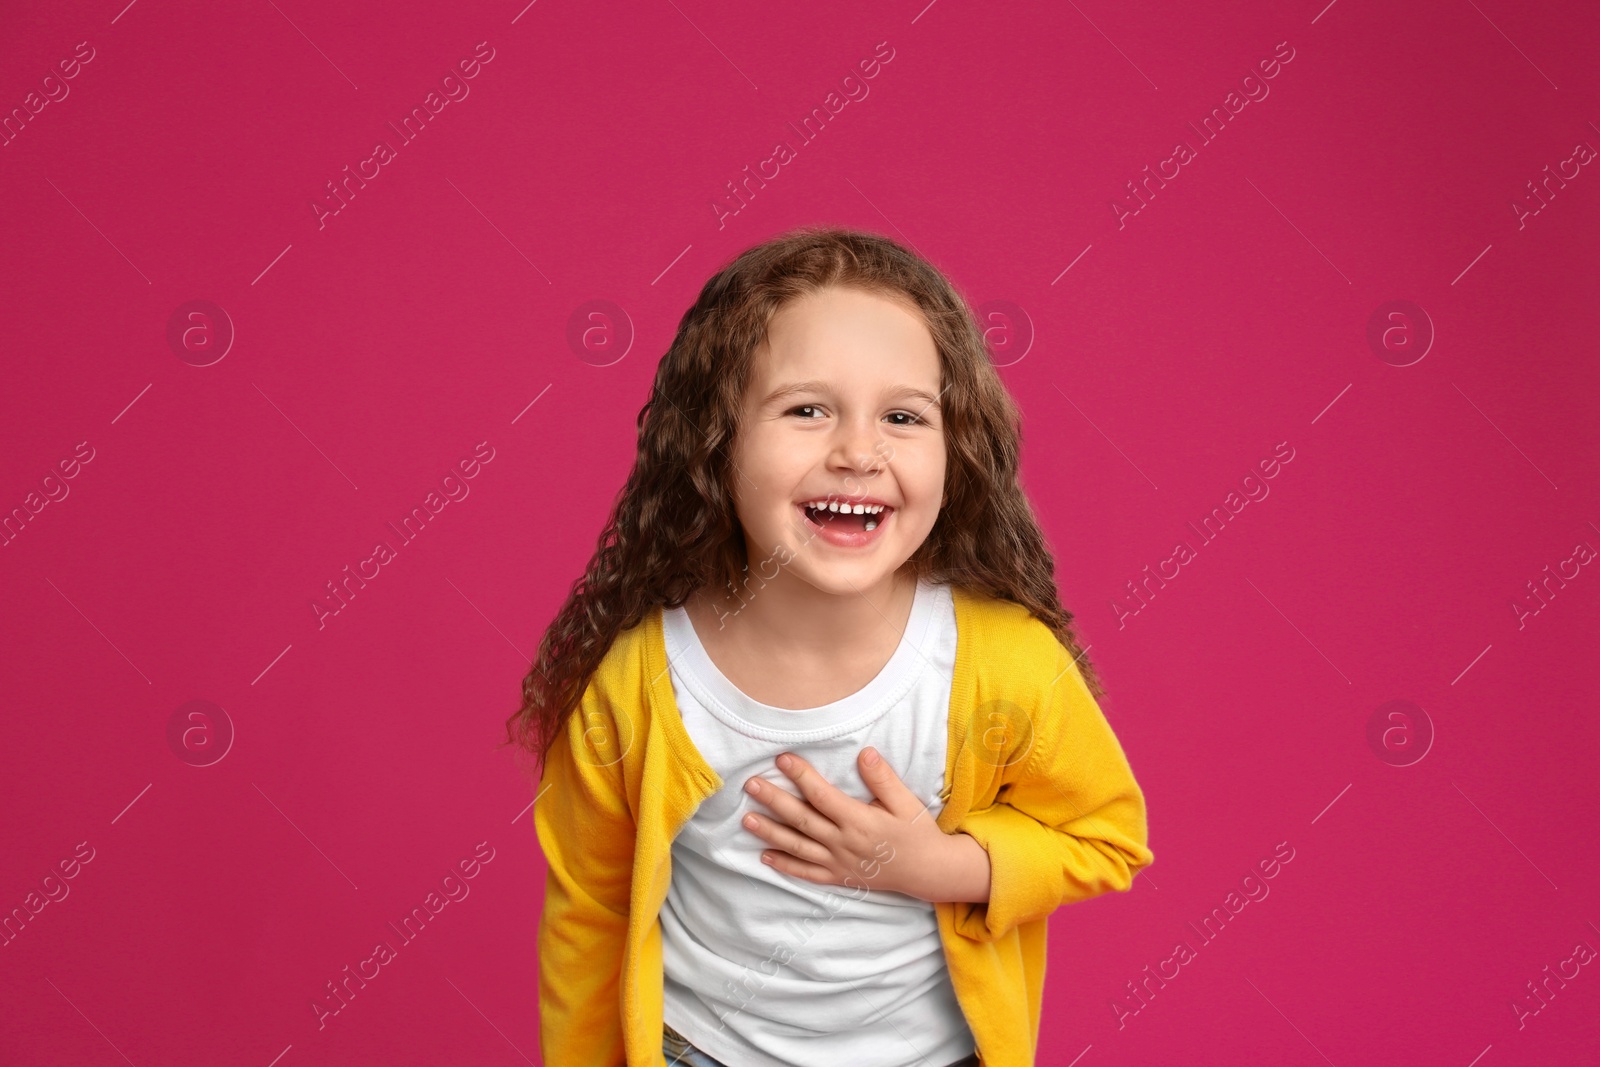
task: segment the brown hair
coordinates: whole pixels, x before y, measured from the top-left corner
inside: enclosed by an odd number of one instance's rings
[[[1076,641],[1069,612],[1059,603],[1052,556],[1019,481],[1020,412],[991,363],[974,313],[948,280],[921,257],[883,236],[840,228],[807,226],[748,249],[708,280],[680,322],[674,340],[658,366],[651,396],[637,414],[637,456],[582,578],[574,582],[523,682],[522,706],[507,721],[507,738],[542,758],[579,703],[590,678],[616,637],[658,606],[679,607],[698,589],[738,585],[748,565],[743,532],[734,512],[730,457],[753,361],[774,314],[794,298],[830,286],[846,286],[913,302],[921,311],[938,351],[942,369],[941,407],[947,452],[945,501],[927,539],[907,561],[914,574],[1016,602],[1049,627],[1078,664],[1094,696],[1104,695],[1097,676]]]

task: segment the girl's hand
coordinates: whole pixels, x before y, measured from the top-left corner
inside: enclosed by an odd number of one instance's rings
[[[762,853],[762,859],[783,873],[813,882],[900,892],[929,902],[988,901],[991,872],[987,852],[969,834],[944,834],[925,806],[870,746],[858,755],[859,772],[876,799],[866,804],[840,791],[806,761],[788,752],[777,757],[778,766],[799,787],[803,800],[757,776],[747,781],[745,790],[779,817],[748,814],[742,824],[774,847]]]

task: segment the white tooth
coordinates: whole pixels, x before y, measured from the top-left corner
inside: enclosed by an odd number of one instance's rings
[[[874,529],[878,523],[876,518],[869,518],[866,522],[864,527],[866,531],[870,531]]]
[[[828,503],[828,510],[832,511],[836,513],[840,510],[840,505],[835,501]]]
[[[865,511],[865,506],[857,504],[859,505],[854,505],[853,512],[855,514],[863,514]]]

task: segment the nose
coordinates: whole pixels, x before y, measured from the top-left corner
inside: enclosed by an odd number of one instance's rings
[[[839,420],[833,434],[829,456],[829,468],[835,471],[853,472],[863,477],[873,477],[882,470],[886,462],[886,451],[880,427],[871,415]]]

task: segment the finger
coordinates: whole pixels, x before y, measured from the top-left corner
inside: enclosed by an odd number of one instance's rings
[[[806,861],[782,851],[770,851],[763,854],[763,861],[782,873],[820,884],[834,884],[834,877],[831,871],[824,867]]]
[[[803,835],[819,841],[831,840],[839,832],[836,826],[804,800],[795,796],[780,786],[757,775],[747,782],[747,790],[754,799],[771,809],[777,818]]]
[[[742,822],[745,828],[776,848],[804,860],[824,864],[832,857],[827,847],[776,820],[752,813],[747,815]]]
[[[779,768],[794,782],[804,798],[815,810],[835,824],[842,825],[855,814],[854,808],[864,806],[863,802],[848,796],[831,783],[807,761],[792,753],[785,753],[778,757]]]
[[[875,802],[900,818],[913,819],[925,809],[925,805],[901,779],[877,750],[869,746],[861,751],[858,757],[858,764],[861,777],[876,798]],[[868,763],[875,757],[875,762]]]

